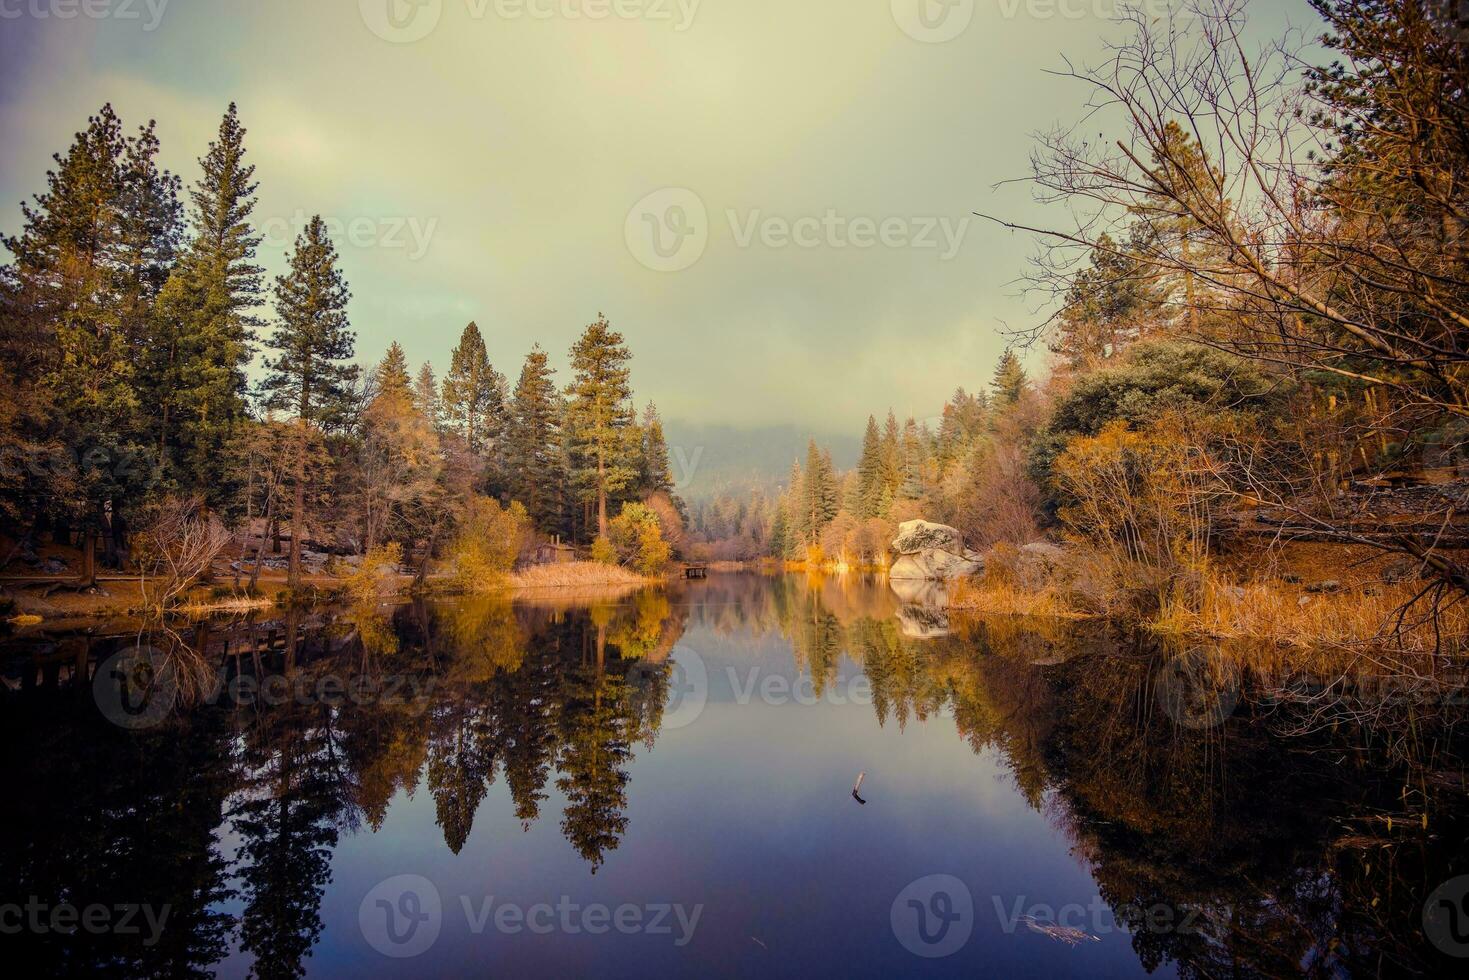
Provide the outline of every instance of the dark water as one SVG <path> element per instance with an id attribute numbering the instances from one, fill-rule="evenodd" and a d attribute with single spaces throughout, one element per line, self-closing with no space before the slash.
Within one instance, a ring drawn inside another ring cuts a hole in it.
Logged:
<path id="1" fill-rule="evenodd" d="M 71 635 L 15 637 L 5 645 L 4 794 L 0 804 L 0 951 L 18 975 L 435 976 L 1386 976 L 1447 973 L 1469 949 L 1469 853 L 1454 707 L 1400 699 L 1372 719 L 1263 696 L 1245 677 L 1211 674 L 1190 657 L 1089 626 L 959 623 L 900 604 L 881 583 L 717 575 L 711 581 L 614 600 L 546 605 L 478 601 L 255 617 L 145 636 Z"/>

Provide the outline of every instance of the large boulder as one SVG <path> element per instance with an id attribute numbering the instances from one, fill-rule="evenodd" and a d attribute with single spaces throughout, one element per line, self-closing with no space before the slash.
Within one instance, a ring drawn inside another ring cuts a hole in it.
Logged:
<path id="1" fill-rule="evenodd" d="M 983 571 L 984 564 L 982 556 L 965 548 L 961 533 L 953 527 L 914 519 L 901 525 L 897 537 L 892 543 L 892 550 L 899 556 L 889 571 L 889 579 L 896 580 L 941 581 L 976 575 Z"/>

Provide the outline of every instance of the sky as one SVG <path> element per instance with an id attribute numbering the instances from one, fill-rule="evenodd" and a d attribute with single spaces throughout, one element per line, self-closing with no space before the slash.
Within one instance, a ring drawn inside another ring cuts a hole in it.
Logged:
<path id="1" fill-rule="evenodd" d="M 666 418 L 696 425 L 794 425 L 815 433 L 860 431 L 868 413 L 933 416 L 956 387 L 983 387 L 1012 330 L 1032 326 L 1046 313 L 1017 286 L 1035 242 L 973 216 L 976 211 L 1043 223 L 1048 217 L 1024 183 L 1034 133 L 1077 118 L 1084 90 L 1046 70 L 1095 59 L 1116 28 L 1111 0 L 25 0 L 0 0 L 0 231 L 20 230 L 20 202 L 42 189 L 51 156 L 108 100 L 130 128 L 156 118 L 166 165 L 189 182 L 228 102 L 237 101 L 260 184 L 256 220 L 266 237 L 259 257 L 272 275 L 283 269 L 292 238 L 312 213 L 329 220 L 354 297 L 349 311 L 364 364 L 398 339 L 414 364 L 430 359 L 441 372 L 464 324 L 474 319 L 512 385 L 531 344 L 541 343 L 565 377 L 566 349 L 600 312 L 628 339 L 638 400 L 655 400 Z M 1261 31 L 1313 23 L 1303 0 L 1255 4 Z M 1032 371 L 1044 370 L 1043 352 L 1030 353 Z M 1142 0 L 1161 13 L 1171 0 Z"/>

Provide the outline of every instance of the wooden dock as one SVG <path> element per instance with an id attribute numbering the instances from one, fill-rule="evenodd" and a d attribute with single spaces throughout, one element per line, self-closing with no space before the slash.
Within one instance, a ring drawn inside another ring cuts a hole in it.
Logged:
<path id="1" fill-rule="evenodd" d="M 685 566 L 684 571 L 686 579 L 706 579 L 708 576 L 709 565 L 705 564 L 690 564 Z"/>

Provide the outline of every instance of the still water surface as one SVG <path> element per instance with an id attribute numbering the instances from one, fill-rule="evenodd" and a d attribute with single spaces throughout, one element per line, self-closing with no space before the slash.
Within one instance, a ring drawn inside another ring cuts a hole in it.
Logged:
<path id="1" fill-rule="evenodd" d="M 1305 725 L 1233 688 L 1180 702 L 1168 652 L 1097 626 L 963 622 L 901 603 L 882 582 L 719 574 L 707 582 L 597 601 L 464 601 L 260 616 L 143 638 L 158 686 L 135 700 L 117 677 L 137 675 L 136 637 L 70 634 L 17 637 L 5 645 L 4 754 L 9 785 L 0 806 L 0 950 L 30 975 L 405 976 L 1386 976 L 1447 970 L 1456 933 L 1425 938 L 1421 912 L 1436 887 L 1467 872 L 1461 769 L 1444 762 L 1451 738 L 1433 736 L 1432 764 L 1416 763 L 1397 738 L 1347 725 Z M 62 906 L 95 916 L 90 927 L 58 932 L 51 915 Z"/>

